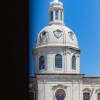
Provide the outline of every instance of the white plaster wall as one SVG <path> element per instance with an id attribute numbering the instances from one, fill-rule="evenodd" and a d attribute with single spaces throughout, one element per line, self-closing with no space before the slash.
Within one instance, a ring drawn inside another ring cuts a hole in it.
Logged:
<path id="1" fill-rule="evenodd" d="M 45 97 L 44 92 L 45 94 L 44 85 L 45 84 L 38 84 L 38 100 L 46 100 L 44 99 Z"/>
<path id="2" fill-rule="evenodd" d="M 72 84 L 72 82 L 68 83 L 70 82 L 48 82 L 42 83 L 43 82 L 39 83 L 38 84 L 39 92 L 38 97 L 39 95 L 38 100 L 56 100 L 55 95 L 55 93 L 57 89 L 58 89 L 62 89 L 58 87 L 58 88 L 54 90 L 52 90 L 53 86 L 55 86 L 59 84 L 61 84 L 65 86 L 67 86 L 66 90 L 65 88 L 64 90 L 66 94 L 66 96 L 64 100 L 80 100 L 80 95 L 79 97 L 80 92 L 79 94 L 80 89 L 79 91 L 80 87 L 79 89 L 80 85 L 77 83 L 78 84 L 74 83 L 76 84 Z M 77 97 L 76 95 L 77 93 Z"/>

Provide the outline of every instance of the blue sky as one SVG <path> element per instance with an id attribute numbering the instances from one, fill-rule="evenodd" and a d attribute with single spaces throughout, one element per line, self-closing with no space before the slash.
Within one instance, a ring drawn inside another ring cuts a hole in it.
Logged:
<path id="1" fill-rule="evenodd" d="M 87 75 L 99 75 L 100 77 L 100 0 L 61 0 L 59 1 L 63 3 L 64 11 L 64 19 L 65 25 L 72 29 L 75 33 L 77 37 L 78 41 L 79 47 L 81 50 L 80 66 L 80 70 L 82 74 L 83 73 Z M 34 73 L 34 63 L 32 55 L 32 50 L 35 46 L 36 37 L 38 33 L 41 29 L 47 25 L 48 25 L 48 17 L 49 19 L 48 13 L 49 3 L 53 1 L 54 0 L 29 0 L 29 76 L 32 76 Z"/>

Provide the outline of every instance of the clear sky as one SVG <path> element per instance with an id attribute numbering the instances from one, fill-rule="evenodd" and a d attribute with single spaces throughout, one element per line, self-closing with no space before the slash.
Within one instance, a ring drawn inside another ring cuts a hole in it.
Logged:
<path id="1" fill-rule="evenodd" d="M 81 73 L 83 73 L 87 75 L 99 75 L 100 77 L 100 0 L 58 0 L 63 3 L 64 11 L 64 19 L 65 25 L 72 29 L 76 35 L 78 40 L 79 48 L 81 49 L 80 64 L 80 69 Z M 35 46 L 36 37 L 39 31 L 47 25 L 48 25 L 48 17 L 49 19 L 48 13 L 49 3 L 53 1 L 54 0 L 29 0 L 29 74 L 31 77 L 34 73 L 34 61 L 32 55 L 32 50 Z"/>

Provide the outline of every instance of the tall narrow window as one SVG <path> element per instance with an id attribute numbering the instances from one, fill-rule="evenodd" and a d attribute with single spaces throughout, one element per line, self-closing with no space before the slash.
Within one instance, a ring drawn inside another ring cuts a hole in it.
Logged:
<path id="1" fill-rule="evenodd" d="M 98 93 L 98 100 L 100 100 L 100 93 Z"/>
<path id="2" fill-rule="evenodd" d="M 29 100 L 36 100 L 36 95 L 35 94 L 37 93 L 33 92 L 35 93 L 32 92 L 29 92 Z"/>
<path id="3" fill-rule="evenodd" d="M 58 68 L 62 68 L 62 56 L 59 54 L 58 53 L 55 57 L 55 67 Z"/>
<path id="4" fill-rule="evenodd" d="M 60 11 L 60 20 L 62 20 L 62 11 Z"/>
<path id="5" fill-rule="evenodd" d="M 75 55 L 73 56 L 72 57 L 72 69 L 75 70 L 76 70 L 76 59 Z"/>
<path id="6" fill-rule="evenodd" d="M 53 21 L 53 11 L 51 11 L 50 14 L 50 20 Z"/>
<path id="7" fill-rule="evenodd" d="M 58 10 L 55 10 L 55 20 L 58 20 Z"/>
<path id="8" fill-rule="evenodd" d="M 40 56 L 39 61 L 39 70 L 41 70 L 45 68 L 45 64 L 43 63 L 45 63 L 44 56 Z"/>
<path id="9" fill-rule="evenodd" d="M 90 93 L 83 93 L 83 100 L 90 100 Z"/>

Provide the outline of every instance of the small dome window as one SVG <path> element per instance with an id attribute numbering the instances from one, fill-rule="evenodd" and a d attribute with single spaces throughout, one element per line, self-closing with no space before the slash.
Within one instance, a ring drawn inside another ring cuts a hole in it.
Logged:
<path id="1" fill-rule="evenodd" d="M 44 31 L 39 35 L 43 38 L 46 36 L 46 32 Z"/>
<path id="2" fill-rule="evenodd" d="M 68 32 L 71 39 L 73 40 L 74 38 L 74 34 L 71 30 L 70 32 Z"/>

